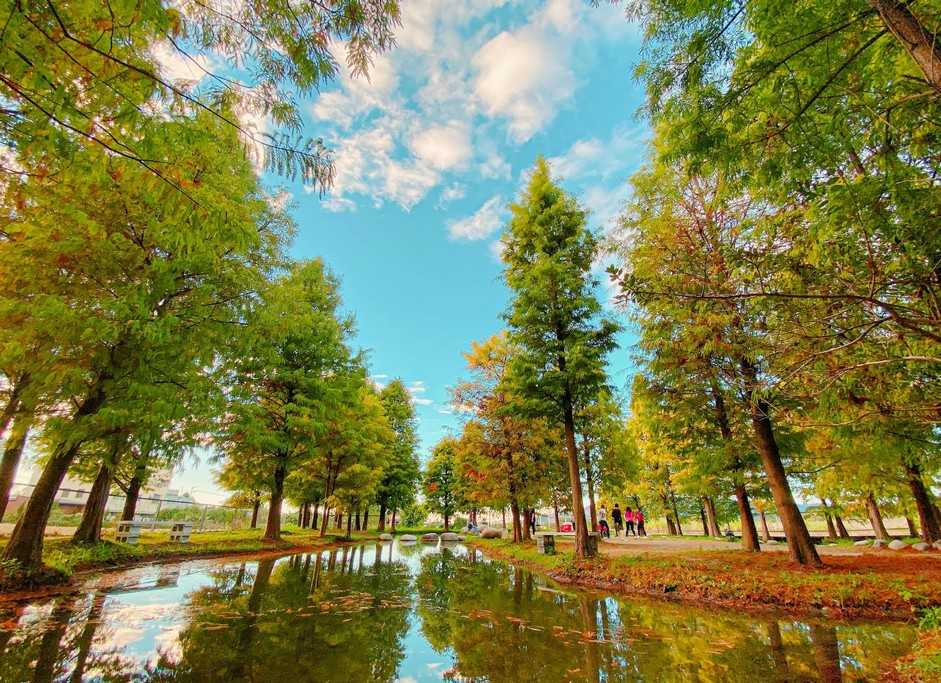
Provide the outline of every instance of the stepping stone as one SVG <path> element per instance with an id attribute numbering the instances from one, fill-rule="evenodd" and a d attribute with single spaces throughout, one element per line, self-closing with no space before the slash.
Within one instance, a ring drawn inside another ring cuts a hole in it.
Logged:
<path id="1" fill-rule="evenodd" d="M 869 540 L 861 540 L 853 543 L 854 546 L 867 546 L 871 543 L 870 542 Z"/>
<path id="2" fill-rule="evenodd" d="M 379 536 L 379 540 L 382 541 L 390 541 L 394 540 L 394 538 L 391 534 L 385 533 L 384 533 Z"/>
<path id="3" fill-rule="evenodd" d="M 889 549 L 894 550 L 901 550 L 907 548 L 909 545 L 899 540 L 892 540 L 888 545 Z"/>
<path id="4" fill-rule="evenodd" d="M 888 542 L 882 539 L 877 539 L 873 541 L 872 547 L 875 548 L 882 548 L 888 546 L 889 544 Z"/>
<path id="5" fill-rule="evenodd" d="M 418 540 L 416 536 L 409 534 L 405 534 L 400 537 L 400 541 L 409 542 L 414 542 Z"/>
<path id="6" fill-rule="evenodd" d="M 425 533 L 421 538 L 422 543 L 437 543 L 439 539 L 438 534 L 431 532 L 433 533 Z"/>
<path id="7" fill-rule="evenodd" d="M 912 548 L 919 551 L 927 551 L 933 547 L 927 543 L 923 542 L 912 544 Z"/>
<path id="8" fill-rule="evenodd" d="M 446 532 L 441 534 L 440 539 L 445 542 L 453 542 L 458 541 L 460 537 L 455 533 L 450 532 Z"/>
<path id="9" fill-rule="evenodd" d="M 941 550 L 941 540 L 937 540 L 932 544 L 935 549 Z"/>

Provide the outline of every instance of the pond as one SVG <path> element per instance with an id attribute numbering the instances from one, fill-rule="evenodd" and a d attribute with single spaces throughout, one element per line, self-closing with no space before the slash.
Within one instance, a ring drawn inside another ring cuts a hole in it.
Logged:
<path id="1" fill-rule="evenodd" d="M 828 623 L 738 613 L 663 602 L 635 600 L 559 587 L 534 574 L 462 546 L 442 547 L 393 542 L 273 558 L 200 560 L 143 567 L 92 577 L 76 593 L 9 608 L 0 615 L 0 681 L 199 681 L 303 683 L 394 681 L 413 683 L 442 680 L 508 682 L 527 681 L 851 681 L 876 679 L 886 662 L 911 650 L 916 635 L 912 627 L 894 624 Z"/>

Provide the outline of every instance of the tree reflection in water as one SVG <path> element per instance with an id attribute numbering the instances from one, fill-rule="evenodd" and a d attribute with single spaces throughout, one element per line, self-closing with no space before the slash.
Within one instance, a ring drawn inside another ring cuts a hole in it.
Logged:
<path id="1" fill-rule="evenodd" d="M 0 681 L 200 681 L 301 683 L 342 681 L 455 680 L 498 683 L 524 681 L 695 681 L 718 680 L 781 681 L 851 681 L 877 679 L 886 661 L 911 650 L 914 629 L 895 625 L 806 623 L 787 618 L 769 619 L 660 602 L 636 602 L 585 591 L 565 591 L 518 567 L 490 560 L 473 549 L 378 543 L 308 554 L 244 562 L 204 561 L 122 572 L 80 594 L 39 602 L 0 615 Z"/>

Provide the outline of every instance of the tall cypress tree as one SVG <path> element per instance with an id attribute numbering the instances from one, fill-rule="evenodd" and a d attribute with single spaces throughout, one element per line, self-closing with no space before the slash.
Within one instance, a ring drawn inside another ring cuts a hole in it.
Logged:
<path id="1" fill-rule="evenodd" d="M 511 208 L 513 216 L 504 233 L 504 278 L 513 295 L 506 315 L 512 340 L 521 350 L 511 361 L 511 381 L 520 396 L 526 413 L 559 422 L 563 425 L 573 499 L 572 507 L 576 531 L 576 556 L 591 557 L 583 501 L 578 453 L 575 436 L 575 415 L 578 410 L 594 402 L 606 382 L 605 357 L 616 345 L 617 324 L 601 316 L 602 308 L 596 289 L 598 282 L 590 272 L 597 250 L 597 240 L 587 225 L 587 213 L 576 201 L 553 182 L 548 163 L 540 155 L 530 176 L 528 185 Z"/>

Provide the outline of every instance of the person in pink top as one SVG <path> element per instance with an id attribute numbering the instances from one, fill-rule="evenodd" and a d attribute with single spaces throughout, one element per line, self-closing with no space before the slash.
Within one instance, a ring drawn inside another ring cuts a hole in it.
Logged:
<path id="1" fill-rule="evenodd" d="M 634 526 L 635 518 L 634 513 L 630 507 L 626 507 L 624 512 L 625 526 L 625 538 L 632 533 L 636 536 L 635 528 Z"/>
<path id="2" fill-rule="evenodd" d="M 636 527 L 637 529 L 636 535 L 641 536 L 647 536 L 644 526 L 644 516 L 641 510 L 639 508 L 635 514 Z"/>

